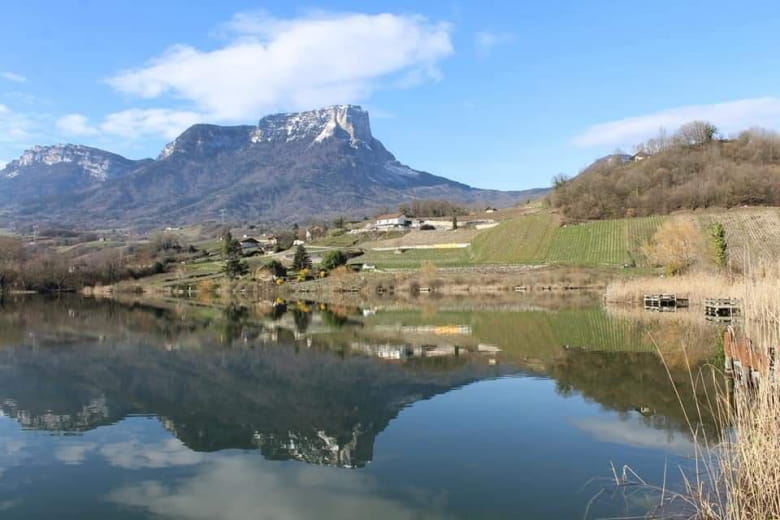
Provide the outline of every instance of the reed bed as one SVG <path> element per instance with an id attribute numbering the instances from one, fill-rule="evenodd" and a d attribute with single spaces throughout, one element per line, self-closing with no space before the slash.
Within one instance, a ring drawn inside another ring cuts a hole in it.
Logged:
<path id="1" fill-rule="evenodd" d="M 614 280 L 608 284 L 606 292 L 606 301 L 612 303 L 641 304 L 645 294 L 675 294 L 679 297 L 687 297 L 692 305 L 701 305 L 706 298 L 742 298 L 744 294 L 744 285 L 741 280 L 728 276 L 709 273 L 695 273 L 681 276 L 648 277 Z"/>
<path id="2" fill-rule="evenodd" d="M 746 385 L 726 379 L 716 366 L 706 374 L 691 374 L 691 385 L 699 385 L 704 378 L 711 378 L 715 391 L 706 401 L 697 404 L 698 417 L 690 417 L 689 424 L 695 444 L 695 471 L 685 482 L 685 491 L 678 496 L 686 504 L 692 520 L 780 520 L 780 392 L 772 373 L 762 374 L 758 385 Z M 714 286 L 722 291 L 725 287 L 730 291 L 729 296 L 742 298 L 744 303 L 743 333 L 752 340 L 752 347 L 760 352 L 768 353 L 777 347 L 780 329 L 780 264 L 750 269 L 748 274 L 725 285 Z M 720 426 L 719 438 L 708 438 L 697 426 L 704 414 L 712 414 Z M 687 286 L 701 291 L 702 278 Z"/>
<path id="3" fill-rule="evenodd" d="M 745 385 L 732 381 L 717 367 L 695 372 L 686 351 L 685 358 L 690 376 L 689 384 L 696 389 L 705 385 L 714 390 L 706 392 L 706 398 L 696 404 L 695 412 L 687 417 L 691 436 L 694 440 L 693 469 L 684 472 L 684 489 L 673 491 L 662 486 L 650 486 L 637 477 L 615 475 L 615 482 L 621 485 L 633 483 L 654 488 L 661 497 L 658 508 L 648 514 L 647 518 L 682 518 L 696 520 L 780 520 L 780 388 L 772 372 L 761 375 L 758 385 Z M 641 303 L 643 294 L 672 293 L 689 298 L 692 305 L 700 305 L 707 297 L 728 297 L 741 299 L 743 303 L 743 319 L 739 325 L 740 331 L 752 340 L 752 348 L 766 354 L 773 350 L 780 351 L 780 263 L 751 267 L 745 275 L 736 278 L 703 273 L 677 277 L 625 280 L 612 283 L 608 288 L 607 301 L 619 303 Z M 713 437 L 700 427 L 705 418 L 717 421 L 719 434 Z M 658 350 L 668 368 L 675 362 L 675 357 Z M 680 397 L 682 389 L 674 387 Z M 631 312 L 624 309 L 611 312 Z"/>
<path id="4" fill-rule="evenodd" d="M 730 520 L 765 520 L 780 519 L 780 390 L 769 373 L 765 375 L 760 384 L 752 388 L 735 387 L 731 402 L 722 404 L 721 408 L 727 410 L 731 426 L 730 435 L 725 437 L 719 450 L 720 476 L 725 495 L 725 507 L 722 514 L 711 518 Z M 754 348 L 767 353 L 778 346 L 780 327 L 780 264 L 755 268 L 743 282 L 745 296 L 745 332 L 753 341 Z"/>

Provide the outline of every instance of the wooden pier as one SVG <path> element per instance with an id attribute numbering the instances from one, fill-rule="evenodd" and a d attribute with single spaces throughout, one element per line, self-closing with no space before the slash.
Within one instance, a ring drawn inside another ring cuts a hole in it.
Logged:
<path id="1" fill-rule="evenodd" d="M 740 300 L 731 298 L 709 298 L 705 300 L 705 315 L 707 319 L 711 321 L 730 322 L 741 315 L 741 304 Z"/>
<path id="2" fill-rule="evenodd" d="M 668 311 L 672 312 L 682 308 L 686 308 L 689 306 L 689 302 L 688 298 L 679 297 L 675 294 L 653 294 L 649 295 L 644 295 L 643 300 L 645 310 L 660 311 Z"/>
<path id="3" fill-rule="evenodd" d="M 771 348 L 767 352 L 755 348 L 751 340 L 738 334 L 733 327 L 728 327 L 723 336 L 724 354 L 724 368 L 726 373 L 733 376 L 735 383 L 750 386 L 757 386 L 763 378 L 773 383 L 776 381 L 776 373 L 777 365 L 775 348 Z"/>

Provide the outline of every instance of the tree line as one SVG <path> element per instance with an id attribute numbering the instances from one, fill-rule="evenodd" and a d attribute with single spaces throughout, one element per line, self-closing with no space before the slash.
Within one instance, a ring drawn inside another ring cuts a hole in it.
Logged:
<path id="1" fill-rule="evenodd" d="M 176 235 L 160 233 L 153 236 L 146 244 L 131 246 L 108 246 L 81 252 L 77 249 L 65 251 L 53 243 L 29 243 L 18 237 L 0 236 L 0 292 L 15 290 L 46 292 L 55 292 L 78 289 L 85 286 L 107 285 L 128 279 L 136 279 L 155 274 L 166 272 L 171 265 L 203 255 L 205 252 L 184 244 Z"/>
<path id="2" fill-rule="evenodd" d="M 408 217 L 427 218 L 450 217 L 466 215 L 469 211 L 464 207 L 447 200 L 427 199 L 421 199 L 408 202 L 399 205 L 398 211 Z"/>
<path id="3" fill-rule="evenodd" d="M 637 147 L 637 155 L 616 154 L 597 161 L 571 180 L 561 175 L 554 179 L 550 202 L 570 220 L 614 218 L 666 214 L 676 210 L 747 205 L 780 205 L 780 136 L 776 133 L 761 129 L 746 130 L 733 139 L 720 139 L 716 126 L 705 122 L 691 122 L 670 136 L 662 133 Z"/>

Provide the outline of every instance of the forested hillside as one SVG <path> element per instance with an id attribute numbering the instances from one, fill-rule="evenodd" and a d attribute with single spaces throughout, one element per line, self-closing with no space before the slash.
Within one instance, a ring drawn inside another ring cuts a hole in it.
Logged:
<path id="1" fill-rule="evenodd" d="M 733 207 L 743 205 L 780 205 L 780 135 L 761 129 L 746 130 L 733 139 L 719 139 L 715 126 L 702 122 L 694 122 L 686 125 L 670 137 L 662 135 L 638 146 L 636 155 L 615 155 L 595 162 L 573 179 L 556 178 L 551 200 L 553 206 L 559 208 L 567 219 L 576 220 L 614 218 L 666 214 L 679 209 L 695 209 L 711 207 Z"/>

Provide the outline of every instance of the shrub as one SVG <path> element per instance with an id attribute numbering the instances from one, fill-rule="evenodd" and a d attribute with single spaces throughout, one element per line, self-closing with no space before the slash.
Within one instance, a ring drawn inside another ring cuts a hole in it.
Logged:
<path id="1" fill-rule="evenodd" d="M 311 269 L 312 265 L 311 259 L 305 247 L 301 244 L 302 245 L 297 246 L 293 260 L 293 270 L 298 271 L 305 269 Z"/>
<path id="2" fill-rule="evenodd" d="M 685 272 L 701 257 L 702 239 L 699 230 L 691 218 L 674 218 L 662 225 L 653 237 L 650 243 L 644 245 L 641 249 L 651 264 L 657 267 L 664 267 L 668 274 L 680 274 Z"/>
<path id="3" fill-rule="evenodd" d="M 714 259 L 716 264 L 720 267 L 725 267 L 728 261 L 728 253 L 724 226 L 719 222 L 714 222 L 710 228 L 710 235 L 712 240 L 712 244 L 714 252 Z"/>
<path id="4" fill-rule="evenodd" d="M 339 250 L 333 250 L 327 252 L 324 256 L 321 265 L 323 269 L 331 270 L 336 268 L 347 263 L 348 259 L 347 255 L 343 251 Z"/>
<path id="5" fill-rule="evenodd" d="M 287 270 L 285 266 L 279 261 L 274 259 L 269 262 L 266 266 L 272 273 L 275 277 L 279 278 L 287 276 Z"/>

